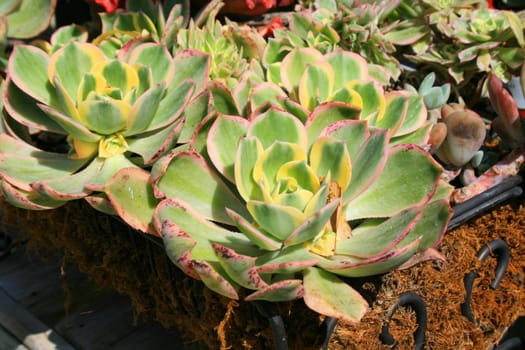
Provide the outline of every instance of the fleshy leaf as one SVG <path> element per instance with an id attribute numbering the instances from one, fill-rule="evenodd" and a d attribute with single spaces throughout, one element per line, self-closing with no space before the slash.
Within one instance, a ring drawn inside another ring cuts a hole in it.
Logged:
<path id="1" fill-rule="evenodd" d="M 10 204 L 19 208 L 31 210 L 47 210 L 56 208 L 66 203 L 65 201 L 60 201 L 43 196 L 34 191 L 25 191 L 15 187 L 3 179 L 0 179 L 0 186 L 2 193 L 2 195 Z"/>
<path id="2" fill-rule="evenodd" d="M 396 136 L 405 135 L 416 131 L 424 125 L 427 121 L 427 117 L 428 113 L 424 103 L 420 96 L 413 94 L 409 94 L 405 92 L 399 92 L 408 102 L 407 112 L 402 124 L 400 126 L 396 131 Z"/>
<path id="3" fill-rule="evenodd" d="M 338 90 L 344 86 L 347 82 L 357 80 L 366 80 L 368 77 L 368 64 L 360 55 L 347 51 L 340 50 L 329 54 L 326 56 L 326 60 L 330 63 L 336 73 L 335 75 L 334 90 Z"/>
<path id="4" fill-rule="evenodd" d="M 58 124 L 70 135 L 74 138 L 78 139 L 84 142 L 90 143 L 97 142 L 102 138 L 98 135 L 89 130 L 86 126 L 79 122 L 72 119 L 49 106 L 41 104 L 37 104 L 39 108 L 46 113 L 49 118 L 54 121 Z"/>
<path id="5" fill-rule="evenodd" d="M 304 245 L 296 245 L 294 246 L 284 247 L 278 251 L 270 252 L 259 257 L 256 262 L 258 272 L 262 274 L 271 273 L 293 273 L 302 271 L 306 267 L 315 266 L 319 260 L 319 257 L 315 254 L 310 252 Z"/>
<path id="6" fill-rule="evenodd" d="M 246 301 L 265 300 L 274 302 L 294 300 L 302 297 L 304 292 L 303 289 L 303 285 L 301 280 L 284 280 L 272 284 L 265 288 L 253 293 L 249 295 L 245 298 Z"/>
<path id="7" fill-rule="evenodd" d="M 349 187 L 343 192 L 343 200 L 345 204 L 353 198 L 367 189 L 376 179 L 384 168 L 387 160 L 388 148 L 388 137 L 389 133 L 386 131 L 378 130 L 368 137 L 356 155 L 352 158 L 352 178 Z"/>
<path id="8" fill-rule="evenodd" d="M 321 103 L 327 100 L 331 91 L 332 91 L 334 83 L 334 77 L 335 73 L 329 63 L 323 62 L 319 62 L 314 65 L 307 66 L 306 70 L 303 75 L 299 83 L 298 94 L 300 103 L 309 110 L 311 110 Z"/>
<path id="9" fill-rule="evenodd" d="M 123 134 L 126 136 L 131 136 L 145 131 L 155 115 L 163 94 L 164 92 L 164 84 L 162 83 L 147 91 L 138 98 L 133 105 L 127 117 L 127 126 L 125 131 Z"/>
<path id="10" fill-rule="evenodd" d="M 250 213 L 259 226 L 274 237 L 282 241 L 287 239 L 290 235 L 304 220 L 304 214 L 296 208 L 274 204 L 271 204 L 259 201 L 250 201 L 245 205 Z"/>
<path id="11" fill-rule="evenodd" d="M 265 104 L 270 103 L 276 106 L 280 105 L 278 97 L 284 98 L 286 95 L 279 86 L 273 83 L 268 82 L 264 82 L 255 86 L 251 92 L 251 96 L 250 101 L 252 111 L 255 110 Z"/>
<path id="12" fill-rule="evenodd" d="M 192 265 L 193 269 L 197 272 L 204 284 L 209 288 L 219 294 L 229 298 L 235 300 L 239 299 L 238 295 L 234 286 L 220 274 L 209 264 L 203 261 L 197 260 L 193 260 Z"/>
<path id="13" fill-rule="evenodd" d="M 175 66 L 173 63 L 173 59 L 164 45 L 153 43 L 144 43 L 132 49 L 128 60 L 129 64 L 141 64 L 151 68 L 153 80 L 154 83 L 169 82 L 172 80 Z"/>
<path id="14" fill-rule="evenodd" d="M 203 89 L 204 85 L 208 78 L 210 69 L 211 59 L 209 55 L 196 50 L 190 50 L 183 50 L 176 55 L 174 59 L 175 71 L 173 81 L 176 83 L 180 83 L 185 80 L 191 79 L 195 86 L 195 92 L 198 93 Z"/>
<path id="15" fill-rule="evenodd" d="M 343 320 L 343 321 L 356 323 L 360 321 L 368 309 L 368 305 L 365 299 L 355 290 L 338 278 L 332 274 L 317 268 L 311 267 L 304 270 L 304 303 L 311 309 L 323 315 Z"/>
<path id="16" fill-rule="evenodd" d="M 49 81 L 53 81 L 56 76 L 62 83 L 69 96 L 76 97 L 78 87 L 82 79 L 83 74 L 90 71 L 97 64 L 107 59 L 101 49 L 90 43 L 72 42 L 57 51 L 50 57 L 49 62 L 48 77 Z"/>
<path id="17" fill-rule="evenodd" d="M 369 81 L 362 81 L 352 82 L 346 87 L 350 87 L 353 90 L 357 92 L 362 100 L 362 109 L 360 119 L 369 119 L 373 114 L 377 113 L 376 119 L 380 120 L 385 112 L 385 100 L 383 88 L 376 81 L 371 80 Z"/>
<path id="18" fill-rule="evenodd" d="M 53 17 L 54 12 L 57 0 L 24 0 L 19 2 L 18 6 L 7 15 L 8 31 L 8 36 L 14 38 L 31 38 L 36 36 L 45 30 L 49 25 Z"/>
<path id="19" fill-rule="evenodd" d="M 440 199 L 428 204 L 422 208 L 422 217 L 404 239 L 396 248 L 397 249 L 406 245 L 421 236 L 421 241 L 418 248 L 422 251 L 428 248 L 433 248 L 437 247 L 446 231 L 448 223 L 452 215 L 452 211 L 448 199 Z"/>
<path id="20" fill-rule="evenodd" d="M 277 175 L 282 166 L 283 166 L 287 163 L 297 161 L 306 161 L 306 155 L 300 147 L 295 144 L 278 141 L 274 143 L 267 149 L 265 149 L 255 163 L 253 170 L 253 177 L 254 181 L 264 187 L 265 190 L 271 192 L 276 189 L 278 182 Z"/>
<path id="21" fill-rule="evenodd" d="M 142 157 L 145 164 L 151 164 L 174 147 L 177 142 L 177 138 L 183 125 L 182 121 L 178 121 L 163 129 L 160 129 L 151 133 L 146 133 L 127 139 L 128 145 L 128 150 L 140 155 Z"/>
<path id="22" fill-rule="evenodd" d="M 245 135 L 248 124 L 247 120 L 239 117 L 219 115 L 219 116 L 214 122 L 208 134 L 207 141 L 207 152 L 213 164 L 222 175 L 232 182 L 234 182 L 234 165 L 240 138 Z"/>
<path id="23" fill-rule="evenodd" d="M 326 136 L 320 138 L 312 145 L 309 156 L 311 165 L 315 173 L 320 177 L 326 177 L 329 173 L 333 181 L 337 182 L 342 191 L 346 190 L 347 187 L 350 182 L 352 171 L 351 161 L 347 150 L 344 143 L 342 141 L 338 141 Z"/>
<path id="24" fill-rule="evenodd" d="M 238 149 L 235 162 L 234 169 L 235 182 L 238 190 L 242 198 L 246 201 L 251 199 L 262 200 L 263 198 L 259 184 L 253 179 L 253 171 L 256 162 L 259 158 L 263 151 L 262 145 L 258 139 L 254 137 L 248 137 L 241 140 Z"/>
<path id="25" fill-rule="evenodd" d="M 383 129 L 390 129 L 392 132 L 392 134 L 396 134 L 398 130 L 404 122 L 407 114 L 409 102 L 405 97 L 399 94 L 393 92 L 388 94 L 386 98 L 386 103 L 385 112 L 382 118 L 374 122 L 373 125 Z"/>
<path id="26" fill-rule="evenodd" d="M 202 156 L 197 153 L 190 151 L 183 151 L 167 156 L 159 165 L 161 174 L 152 173 L 154 187 L 156 187 L 156 193 L 162 193 L 165 197 L 172 198 L 179 198 L 189 203 L 203 215 L 207 218 L 223 223 L 233 224 L 232 220 L 226 212 L 224 208 L 229 208 L 244 216 L 248 216 L 244 204 L 231 191 L 224 183 L 209 167 Z M 159 179 L 157 175 L 163 176 Z"/>
<path id="27" fill-rule="evenodd" d="M 298 144 L 301 148 L 306 149 L 307 141 L 306 133 L 304 127 L 300 121 L 292 115 L 288 113 L 275 108 L 271 108 L 266 112 L 257 116 L 251 123 L 247 133 L 248 136 L 254 136 L 258 138 L 262 144 L 263 148 L 267 148 L 275 142 L 278 141 L 293 143 Z"/>
<path id="28" fill-rule="evenodd" d="M 125 129 L 127 120 L 131 107 L 129 104 L 123 101 L 115 100 L 88 100 L 80 103 L 78 107 L 79 116 L 83 124 L 93 131 L 103 135 L 109 135 Z"/>
<path id="29" fill-rule="evenodd" d="M 334 200 L 325 206 L 319 211 L 310 216 L 298 227 L 290 234 L 284 243 L 285 246 L 296 245 L 311 240 L 319 234 L 328 222 L 331 216 L 337 208 L 339 204 L 339 200 Z"/>
<path id="30" fill-rule="evenodd" d="M 211 243 L 216 243 L 230 247 L 240 254 L 252 255 L 257 253 L 260 250 L 253 244 L 241 233 L 230 231 L 209 221 L 192 207 L 183 201 L 176 199 L 165 199 L 156 207 L 153 219 L 155 229 L 162 235 L 168 230 L 177 230 L 185 233 L 195 242 L 195 246 L 192 252 L 192 258 L 205 260 L 209 262 L 219 262 Z"/>
<path id="31" fill-rule="evenodd" d="M 354 164 L 356 155 L 361 148 L 363 144 L 370 134 L 367 125 L 367 121 L 361 120 L 341 120 L 332 123 L 322 130 L 319 136 L 328 136 L 342 141 L 346 143 L 346 147 L 353 164 Z"/>
<path id="32" fill-rule="evenodd" d="M 282 83 L 284 86 L 290 93 L 297 90 L 297 88 L 307 66 L 323 59 L 323 55 L 319 51 L 312 48 L 301 48 L 290 52 L 283 60 L 280 67 L 280 75 Z"/>
<path id="33" fill-rule="evenodd" d="M 239 254 L 227 247 L 217 244 L 212 244 L 221 265 L 230 278 L 243 287 L 250 289 L 260 289 L 265 287 L 268 285 L 260 277 L 255 268 L 255 258 Z"/>
<path id="34" fill-rule="evenodd" d="M 48 104 L 52 101 L 53 94 L 48 77 L 48 70 L 49 58 L 44 51 L 33 46 L 25 45 L 17 45 L 11 54 L 8 64 L 8 71 L 10 78 L 15 84 L 20 89 L 27 94 L 41 102 Z"/>
<path id="35" fill-rule="evenodd" d="M 308 136 L 308 145 L 310 146 L 326 127 L 339 121 L 355 119 L 355 120 L 359 119 L 360 109 L 354 106 L 339 102 L 329 102 L 316 107 L 309 117 L 305 124 Z"/>
<path id="36" fill-rule="evenodd" d="M 153 189 L 149 180 L 149 172 L 139 168 L 125 168 L 118 171 L 108 182 L 105 187 L 105 193 L 118 214 L 124 221 L 134 229 L 149 233 L 155 235 L 159 235 L 154 230 L 152 226 L 152 219 L 155 208 L 158 203 L 153 194 Z"/>
<path id="37" fill-rule="evenodd" d="M 410 209 L 401 214 L 390 218 L 373 228 L 371 228 L 359 234 L 353 234 L 351 238 L 341 240 L 337 242 L 336 251 L 336 255 L 348 255 L 363 258 L 370 258 L 378 256 L 385 253 L 403 240 L 418 221 L 422 212 L 418 209 Z"/>
<path id="38" fill-rule="evenodd" d="M 271 251 L 279 249 L 281 247 L 281 243 L 263 232 L 250 223 L 244 218 L 230 209 L 226 208 L 226 211 L 235 223 L 237 227 L 243 234 L 249 238 L 251 242 L 255 244 L 262 249 Z"/>
<path id="39" fill-rule="evenodd" d="M 359 277 L 370 276 L 388 272 L 396 268 L 410 259 L 418 250 L 421 239 L 420 237 L 401 249 L 392 250 L 383 255 L 369 259 L 327 260 L 323 260 L 317 265 L 331 272 L 342 276 L 351 277 Z"/>
<path id="40" fill-rule="evenodd" d="M 97 158 L 92 161 L 84 168 L 73 174 L 69 174 L 64 177 L 41 181 L 38 181 L 32 184 L 32 187 L 39 192 L 57 200 L 69 200 L 82 198 L 88 195 L 91 191 L 85 188 L 85 185 L 101 170 L 104 165 L 103 159 Z"/>
<path id="41" fill-rule="evenodd" d="M 159 106 L 148 128 L 151 132 L 152 130 L 164 127 L 169 124 L 173 123 L 178 118 L 179 118 L 188 102 L 190 97 L 193 93 L 194 89 L 194 83 L 190 80 L 185 80 L 178 85 L 173 91 L 168 91 L 159 103 Z"/>
<path id="42" fill-rule="evenodd" d="M 420 147 L 413 145 L 400 145 L 391 148 L 389 157 L 382 172 L 373 184 L 365 191 L 350 202 L 346 209 L 346 216 L 347 220 L 370 217 L 382 217 L 391 216 L 410 206 L 419 204 L 429 199 L 435 189 L 437 181 L 443 169 L 425 152 Z"/>
<path id="43" fill-rule="evenodd" d="M 77 170 L 84 165 L 85 160 L 72 160 L 63 158 L 62 155 L 55 157 L 40 157 L 8 154 L 2 153 L 0 156 L 0 174 L 4 179 L 22 190 L 29 191 L 31 190 L 30 184 L 37 181 L 59 178 L 68 175 Z"/>
<path id="44" fill-rule="evenodd" d="M 38 102 L 20 89 L 8 78 L 4 83 L 2 91 L 4 95 L 4 107 L 10 116 L 19 123 L 27 127 L 50 131 L 58 133 L 65 133 L 61 126 L 51 119 L 36 105 Z"/>

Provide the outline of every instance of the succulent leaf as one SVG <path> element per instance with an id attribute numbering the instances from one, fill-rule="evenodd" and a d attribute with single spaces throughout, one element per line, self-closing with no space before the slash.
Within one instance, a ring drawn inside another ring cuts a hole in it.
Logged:
<path id="1" fill-rule="evenodd" d="M 208 146 L 207 151 L 210 158 L 216 168 L 232 182 L 234 181 L 234 165 L 239 141 L 246 133 L 248 122 L 243 118 L 220 115 L 214 122 L 208 134 L 207 144 Z"/>
<path id="2" fill-rule="evenodd" d="M 332 274 L 318 268 L 311 267 L 304 270 L 304 301 L 309 308 L 321 314 L 343 320 L 346 322 L 358 322 L 364 315 L 368 309 L 368 305 L 365 299 L 356 291 L 347 284 Z"/>
<path id="3" fill-rule="evenodd" d="M 244 299 L 247 301 L 261 300 L 272 301 L 285 301 L 297 299 L 302 297 L 304 293 L 303 288 L 303 284 L 302 280 L 285 280 L 273 283 L 249 295 Z"/>
<path id="4" fill-rule="evenodd" d="M 152 234 L 156 234 L 151 224 L 153 213 L 158 202 L 154 197 L 152 187 L 149 181 L 149 173 L 142 168 L 121 168 L 106 184 L 104 189 L 107 196 L 113 207 L 119 216 L 129 225 L 134 229 Z"/>
<path id="5" fill-rule="evenodd" d="M 433 193 L 442 168 L 433 161 L 423 161 L 424 158 L 430 160 L 430 156 L 417 146 L 411 145 L 399 145 L 392 148 L 384 169 L 374 183 L 365 191 L 351 202 L 346 209 L 346 216 L 347 220 L 366 217 L 382 217 L 395 215 L 404 208 L 426 202 L 429 198 L 429 193 Z M 421 164 L 416 166 L 413 164 Z"/>
<path id="6" fill-rule="evenodd" d="M 156 189 L 156 193 L 160 193 L 164 196 L 170 198 L 179 198 L 189 203 L 193 206 L 206 217 L 224 223 L 233 224 L 228 214 L 226 213 L 225 208 L 229 208 L 243 216 L 248 217 L 247 211 L 240 201 L 223 182 L 214 173 L 206 163 L 203 157 L 194 152 L 188 151 L 183 151 L 167 156 L 164 162 L 169 163 L 157 174 L 152 172 L 153 180 L 153 184 Z M 196 183 L 194 179 L 200 179 Z M 210 198 L 215 198 L 211 202 Z"/>
<path id="7" fill-rule="evenodd" d="M 52 90 L 49 88 L 48 71 L 49 58 L 45 52 L 35 47 L 23 45 L 18 45 L 10 56 L 8 68 L 10 79 L 15 83 L 18 88 L 31 97 L 43 103 L 49 103 L 53 98 Z"/>
<path id="8" fill-rule="evenodd" d="M 238 254 L 233 250 L 217 243 L 212 245 L 216 253 L 221 265 L 231 279 L 235 281 L 238 284 L 249 289 L 261 289 L 266 287 L 267 283 L 262 280 L 255 268 L 255 258 Z"/>

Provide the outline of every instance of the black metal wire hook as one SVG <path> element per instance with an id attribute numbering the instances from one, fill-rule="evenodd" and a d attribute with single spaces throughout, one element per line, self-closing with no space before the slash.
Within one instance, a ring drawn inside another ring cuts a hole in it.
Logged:
<path id="1" fill-rule="evenodd" d="M 525 348 L 525 340 L 521 338 L 517 337 L 514 337 L 507 340 L 498 346 L 493 349 L 494 350 L 520 350 Z"/>
<path id="2" fill-rule="evenodd" d="M 495 276 L 489 286 L 493 289 L 497 289 L 507 269 L 510 259 L 510 250 L 504 240 L 500 239 L 497 239 L 490 242 L 484 246 L 478 251 L 477 256 L 478 260 L 482 262 L 486 260 L 493 252 L 496 255 L 497 265 L 495 269 Z M 476 323 L 471 308 L 471 304 L 472 292 L 474 281 L 478 276 L 477 271 L 472 271 L 464 276 L 464 283 L 466 292 L 465 301 L 461 305 L 461 311 L 463 315 L 469 319 L 472 323 Z"/>
<path id="3" fill-rule="evenodd" d="M 323 350 L 327 350 L 330 339 L 334 331 L 338 321 L 338 319 L 333 317 L 330 317 L 326 316 L 321 325 L 321 332 L 324 333 L 324 337 L 321 349 Z"/>
<path id="4" fill-rule="evenodd" d="M 419 295 L 413 292 L 405 292 L 399 295 L 397 303 L 392 308 L 388 314 L 388 321 L 383 326 L 380 338 L 383 343 L 389 345 L 394 345 L 396 341 L 393 337 L 389 330 L 389 322 L 394 314 L 400 306 L 409 306 L 416 312 L 416 320 L 418 324 L 418 329 L 414 332 L 415 350 L 422 350 L 425 342 L 425 334 L 427 326 L 427 311 L 425 303 Z"/>
<path id="5" fill-rule="evenodd" d="M 285 326 L 281 316 L 279 315 L 276 307 L 274 303 L 266 301 L 254 301 L 255 306 L 257 310 L 263 317 L 267 318 L 269 322 L 272 329 L 272 333 L 274 342 L 274 346 L 275 350 L 288 350 L 288 338 Z"/>

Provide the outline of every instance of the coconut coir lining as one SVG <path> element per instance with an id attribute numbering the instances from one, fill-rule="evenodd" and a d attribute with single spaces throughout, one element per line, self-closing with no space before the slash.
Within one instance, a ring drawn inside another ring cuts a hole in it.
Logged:
<path id="1" fill-rule="evenodd" d="M 348 281 L 366 297 L 370 304 L 370 310 L 359 324 L 338 323 L 328 348 L 338 350 L 347 349 L 392 349 L 379 341 L 379 335 L 388 313 L 400 293 L 411 291 L 419 294 L 426 303 L 428 314 L 425 349 L 488 349 L 499 340 L 506 328 L 517 318 L 525 315 L 525 206 L 521 197 L 447 233 L 440 248 L 447 261 L 422 263 L 408 270 L 391 272 L 386 275 Z M 68 263 L 75 264 L 101 286 L 108 286 L 130 297 L 138 320 L 155 319 L 164 326 L 177 328 L 188 342 L 200 343 L 211 349 L 267 349 L 273 347 L 272 333 L 266 319 L 259 314 L 251 303 L 226 299 L 206 289 L 201 282 L 186 277 L 167 258 L 162 248 L 143 235 L 132 230 L 114 218 L 97 212 L 82 201 L 75 201 L 53 211 L 37 212 L 18 209 L 9 205 L 0 196 L 0 211 L 5 232 L 14 228 L 30 237 L 30 245 L 41 250 L 43 246 L 51 253 L 60 253 Z M 307 308 L 302 301 L 276 304 L 286 326 L 290 349 L 318 349 L 322 338 L 319 328 L 323 318 Z M 507 272 L 498 289 L 494 290 L 489 287 L 497 259 L 489 258 L 481 264 L 476 257 L 477 251 L 490 241 L 499 238 L 504 239 L 510 248 L 511 259 Z M 412 349 L 414 345 L 413 334 L 418 325 L 413 311 L 409 308 L 400 307 L 389 323 L 391 332 L 398 344 L 398 349 Z M 472 310 L 477 324 L 472 324 L 459 310 L 465 296 L 463 275 L 475 269 L 480 276 L 475 280 L 472 297 Z"/>

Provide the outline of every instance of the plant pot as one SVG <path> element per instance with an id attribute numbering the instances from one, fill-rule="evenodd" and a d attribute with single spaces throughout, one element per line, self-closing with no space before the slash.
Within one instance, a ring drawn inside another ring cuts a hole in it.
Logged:
<path id="1" fill-rule="evenodd" d="M 525 224 L 525 208 L 522 196 L 509 201 L 515 194 L 502 199 L 508 203 L 503 205 L 498 201 L 492 203 L 498 207 L 449 231 L 446 235 L 440 249 L 446 258 L 444 262 L 426 262 L 409 269 L 369 278 L 347 280 L 350 284 L 361 292 L 369 301 L 370 309 L 361 322 L 356 324 L 338 322 L 332 335 L 326 332 L 323 318 L 306 307 L 302 301 L 274 304 L 276 316 L 282 321 L 284 328 L 277 331 L 287 337 L 286 346 L 291 349 L 319 348 L 325 339 L 329 349 L 390 349 L 380 338 L 381 328 L 388 324 L 391 335 L 402 349 L 414 348 L 414 332 L 418 325 L 412 309 L 402 307 L 392 313 L 400 295 L 407 292 L 416 293 L 424 302 L 427 312 L 428 324 L 424 336 L 425 346 L 430 349 L 487 349 L 498 342 L 508 326 L 525 313 L 525 282 L 523 273 L 525 266 L 524 238 L 522 228 Z M 129 296 L 137 313 L 148 319 L 155 319 L 166 327 L 174 327 L 180 330 L 186 340 L 205 344 L 208 348 L 267 349 L 283 343 L 276 339 L 266 317 L 251 303 L 226 299 L 206 289 L 203 284 L 184 275 L 168 259 L 158 241 L 132 230 L 121 222 L 94 210 L 81 200 L 52 211 L 38 212 L 22 210 L 10 206 L 1 198 L 0 211 L 6 232 L 17 230 L 30 236 L 30 245 L 63 254 L 67 261 L 76 265 L 99 284 L 112 287 L 118 292 Z M 496 259 L 488 258 L 482 262 L 476 256 L 478 251 L 494 239 L 503 239 L 508 246 L 512 258 L 497 290 L 488 286 L 494 278 Z M 470 299 L 470 307 L 474 323 L 461 313 L 461 306 L 467 299 L 463 277 L 473 271 L 477 273 Z M 480 213 L 475 206 L 471 214 L 477 217 Z"/>

